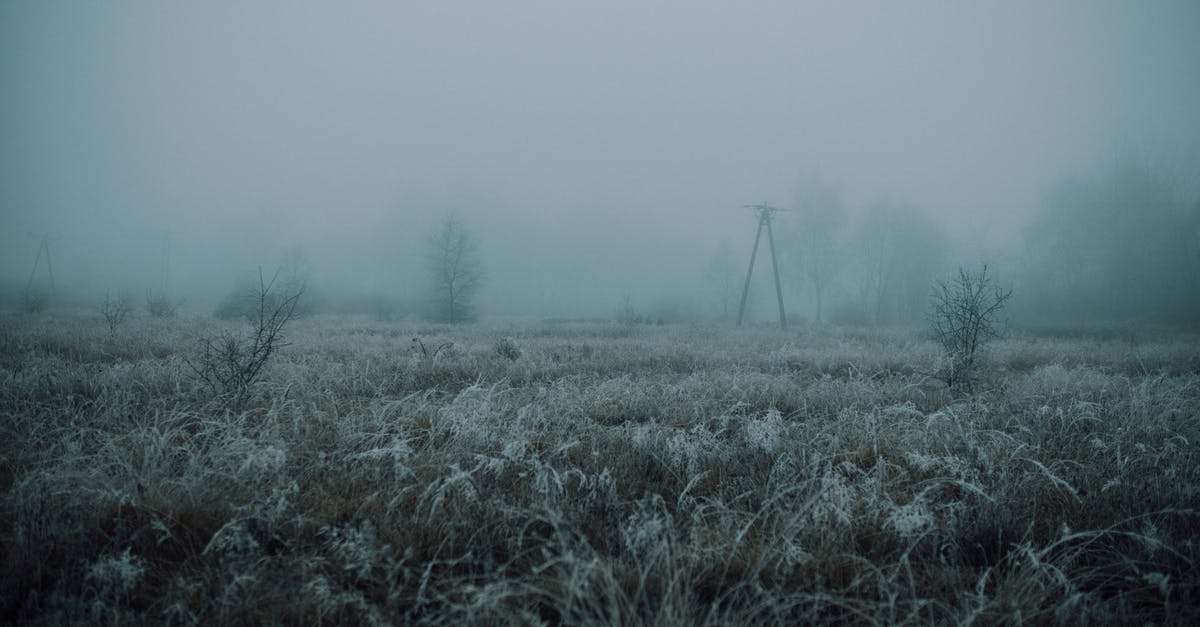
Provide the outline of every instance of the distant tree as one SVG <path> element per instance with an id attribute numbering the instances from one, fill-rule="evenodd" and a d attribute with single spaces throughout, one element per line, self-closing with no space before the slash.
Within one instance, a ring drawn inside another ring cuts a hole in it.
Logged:
<path id="1" fill-rule="evenodd" d="M 709 287 L 719 310 L 722 320 L 731 320 L 739 297 L 739 271 L 727 242 L 723 242 L 720 248 L 709 260 L 704 273 L 704 280 Z"/>
<path id="2" fill-rule="evenodd" d="M 822 323 L 824 306 L 829 291 L 842 269 L 844 258 L 841 239 L 845 221 L 844 207 L 840 191 L 825 182 L 819 171 L 813 171 L 804 175 L 795 193 L 794 209 L 797 220 L 795 235 L 791 239 L 791 247 L 800 266 L 801 273 L 812 290 L 815 301 L 814 321 Z"/>
<path id="3" fill-rule="evenodd" d="M 870 208 L 852 240 L 856 256 L 859 292 L 862 304 L 867 309 L 869 321 L 876 325 L 892 322 L 912 322 L 919 319 L 924 309 L 929 286 L 944 265 L 949 249 L 944 231 L 940 225 L 909 205 L 884 202 Z"/>
<path id="4" fill-rule="evenodd" d="M 110 293 L 106 291 L 105 298 L 99 308 L 100 312 L 104 318 L 109 328 L 111 334 L 115 334 L 118 327 L 121 326 L 132 312 L 133 308 L 133 303 L 131 298 L 128 293 L 120 292 L 114 297 Z"/>
<path id="5" fill-rule="evenodd" d="M 479 253 L 478 242 L 458 218 L 450 217 L 445 219 L 429 238 L 426 261 L 430 279 L 430 305 L 433 318 L 439 322 L 458 323 L 474 320 L 476 314 L 472 301 L 486 279 L 486 273 Z"/>
<path id="6" fill-rule="evenodd" d="M 617 309 L 615 316 L 616 323 L 626 327 L 631 327 L 645 322 L 645 318 L 637 308 L 631 296 L 625 295 Z"/>
<path id="7" fill-rule="evenodd" d="M 879 204 L 869 209 L 864 221 L 855 233 L 854 242 L 858 274 L 858 284 L 861 303 L 866 308 L 870 322 L 876 325 L 880 324 L 886 295 L 889 289 L 892 273 L 889 263 L 894 253 L 894 233 L 889 223 L 891 219 L 888 209 Z"/>
<path id="8" fill-rule="evenodd" d="M 213 315 L 220 319 L 244 318 L 253 322 L 260 316 L 264 298 L 268 300 L 265 304 L 268 308 L 275 309 L 280 304 L 274 301 L 293 300 L 288 313 L 291 318 L 301 317 L 313 313 L 308 294 L 311 267 L 306 253 L 302 247 L 294 247 L 285 252 L 273 275 L 272 284 L 274 289 L 264 293 L 262 289 L 261 268 L 257 277 L 249 274 L 242 276 L 218 304 Z"/>
<path id="9" fill-rule="evenodd" d="M 1195 323 L 1200 317 L 1200 199 L 1188 199 L 1176 181 L 1142 157 L 1126 155 L 1097 175 L 1063 180 L 1045 194 L 1042 211 L 1024 230 L 1025 245 L 1023 283 L 1030 294 L 1027 315 L 1098 320 L 1136 319 L 1163 322 Z"/>
<path id="10" fill-rule="evenodd" d="M 168 318 L 173 317 L 178 313 L 179 303 L 173 302 L 163 293 L 152 293 L 148 292 L 146 298 L 145 305 L 145 309 L 148 314 L 156 318 Z"/>
<path id="11" fill-rule="evenodd" d="M 298 293 L 303 295 L 296 303 L 294 313 L 296 317 L 308 316 L 314 313 L 316 300 L 313 296 L 311 285 L 312 266 L 307 251 L 303 246 L 298 245 L 286 250 L 279 264 L 279 276 L 282 292 L 287 294 Z"/>
<path id="12" fill-rule="evenodd" d="M 1190 212 L 1186 214 L 1184 220 L 1185 224 L 1179 236 L 1183 240 L 1184 264 L 1185 275 L 1187 279 L 1187 293 L 1191 295 L 1193 304 L 1200 302 L 1200 197 L 1193 202 Z"/>
<path id="13" fill-rule="evenodd" d="M 47 298 L 44 292 L 27 288 L 22 291 L 21 305 L 21 309 L 24 313 L 35 314 L 42 312 L 46 308 L 47 302 Z"/>
<path id="14" fill-rule="evenodd" d="M 930 286 L 937 276 L 945 271 L 950 253 L 949 239 L 942 225 L 918 210 L 910 209 L 896 216 L 893 225 L 896 231 L 896 246 L 891 263 L 894 276 L 893 289 L 893 304 L 896 320 L 905 323 L 919 322 L 926 310 Z"/>

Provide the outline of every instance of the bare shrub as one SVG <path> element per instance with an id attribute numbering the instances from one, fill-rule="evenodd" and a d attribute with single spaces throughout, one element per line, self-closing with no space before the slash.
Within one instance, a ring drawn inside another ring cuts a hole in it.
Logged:
<path id="1" fill-rule="evenodd" d="M 160 318 L 167 318 L 174 317 L 178 311 L 178 304 L 171 302 L 169 298 L 164 294 L 148 294 L 146 299 L 145 308 L 147 313 L 153 317 Z"/>
<path id="2" fill-rule="evenodd" d="M 115 334 L 118 327 L 120 326 L 127 320 L 133 309 L 132 298 L 126 293 L 118 293 L 115 298 L 107 291 L 103 302 L 100 306 L 100 311 L 108 326 L 110 334 Z"/>
<path id="3" fill-rule="evenodd" d="M 518 360 L 522 355 L 522 351 L 510 337 L 502 337 L 496 341 L 493 347 L 496 354 L 512 361 Z"/>
<path id="4" fill-rule="evenodd" d="M 47 305 L 47 296 L 42 292 L 26 288 L 22 293 L 21 309 L 24 313 L 31 314 L 36 314 L 44 311 Z"/>
<path id="5" fill-rule="evenodd" d="M 637 326 L 645 321 L 644 317 L 634 304 L 632 297 L 626 295 L 623 299 L 615 315 L 615 319 L 618 324 L 627 327 Z"/>
<path id="6" fill-rule="evenodd" d="M 312 296 L 309 290 L 311 269 L 303 250 L 298 248 L 285 254 L 272 280 L 279 288 L 267 296 L 266 308 L 269 310 L 277 308 L 279 301 L 292 295 L 305 294 L 305 298 L 298 300 L 294 308 L 295 317 L 301 317 L 313 313 Z M 233 287 L 218 304 L 213 313 L 214 317 L 224 320 L 242 318 L 254 324 L 260 316 L 262 279 L 261 274 L 257 279 L 250 273 L 239 278 Z"/>
<path id="7" fill-rule="evenodd" d="M 412 343 L 423 364 L 430 364 L 441 356 L 449 355 L 454 352 L 454 342 L 445 342 L 437 344 L 427 344 L 418 337 L 413 337 Z"/>
<path id="8" fill-rule="evenodd" d="M 926 317 L 934 338 L 946 352 L 949 362 L 936 376 L 950 386 L 965 384 L 970 385 L 974 380 L 980 350 L 985 343 L 1000 336 L 1000 314 L 1013 292 L 996 286 L 985 263 L 977 274 L 960 267 L 955 279 L 935 281 L 930 308 Z"/>
<path id="9" fill-rule="evenodd" d="M 218 338 L 205 338 L 200 341 L 201 353 L 198 363 L 191 364 L 192 369 L 203 379 L 231 400 L 235 406 L 240 406 L 245 400 L 250 387 L 254 384 L 270 357 L 285 345 L 282 333 L 283 327 L 295 317 L 296 306 L 303 292 L 303 285 L 292 285 L 279 295 L 272 292 L 278 273 L 268 282 L 264 281 L 260 268 L 259 287 L 256 294 L 257 314 L 253 322 L 254 328 L 249 337 L 226 332 Z"/>

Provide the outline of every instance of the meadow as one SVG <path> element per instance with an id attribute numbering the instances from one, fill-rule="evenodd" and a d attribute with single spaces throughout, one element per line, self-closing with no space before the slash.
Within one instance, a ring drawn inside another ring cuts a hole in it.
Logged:
<path id="1" fill-rule="evenodd" d="M 199 340 L 246 325 L 195 317 L 137 318 L 111 332 L 97 313 L 79 312 L 0 317 L 0 617 L 26 624 L 690 624 L 1198 624 L 1200 612 L 1200 337 L 1149 330 L 1016 330 L 990 346 L 978 382 L 970 388 L 949 388 L 932 377 L 942 357 L 920 330 L 802 329 L 787 331 L 700 326 L 624 326 L 601 322 L 536 322 L 457 327 L 319 316 L 293 321 L 287 341 L 238 403 L 196 376 Z"/>

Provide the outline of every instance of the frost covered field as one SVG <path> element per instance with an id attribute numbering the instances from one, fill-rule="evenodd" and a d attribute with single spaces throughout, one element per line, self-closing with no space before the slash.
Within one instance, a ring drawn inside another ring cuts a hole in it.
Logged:
<path id="1" fill-rule="evenodd" d="M 0 616 L 32 623 L 306 624 L 361 623 L 497 624 L 998 623 L 1196 623 L 1200 614 L 1200 339 L 1142 332 L 1017 335 L 993 344 L 979 385 L 972 391 L 949 390 L 922 374 L 937 368 L 937 347 L 914 332 L 748 330 L 571 324 L 455 328 L 320 317 L 297 321 L 240 408 L 196 378 L 197 340 L 224 329 L 209 319 L 137 320 L 111 334 L 95 313 L 0 319 Z"/>

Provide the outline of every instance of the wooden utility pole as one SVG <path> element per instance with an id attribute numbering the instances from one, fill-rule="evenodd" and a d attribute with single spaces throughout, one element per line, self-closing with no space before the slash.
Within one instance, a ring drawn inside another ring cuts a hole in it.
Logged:
<path id="1" fill-rule="evenodd" d="M 49 246 L 50 238 L 48 234 L 37 235 L 30 233 L 31 236 L 39 240 L 38 248 L 33 267 L 29 278 L 27 282 L 26 293 L 30 293 L 39 263 L 44 253 L 46 261 L 51 290 L 51 294 L 56 294 L 56 289 Z"/>
<path id="2" fill-rule="evenodd" d="M 772 262 L 772 267 L 778 306 L 780 327 L 782 331 L 786 329 L 786 318 L 778 269 L 777 260 L 773 238 L 772 223 L 773 216 L 779 209 L 765 204 L 748 205 L 744 207 L 755 210 L 758 220 L 758 225 L 754 245 L 739 307 L 737 322 L 737 326 L 741 326 L 744 315 L 745 307 L 762 231 L 766 227 Z"/>

